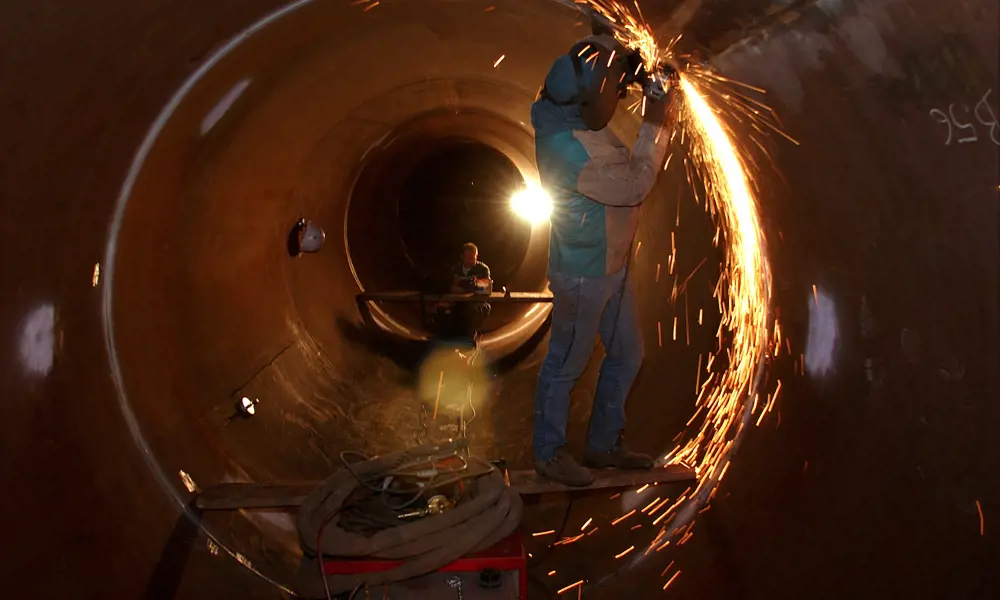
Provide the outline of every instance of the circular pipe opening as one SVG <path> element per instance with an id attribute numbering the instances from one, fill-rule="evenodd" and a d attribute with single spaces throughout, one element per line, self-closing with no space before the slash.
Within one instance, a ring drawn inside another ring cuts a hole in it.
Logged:
<path id="1" fill-rule="evenodd" d="M 522 263 L 530 241 L 531 226 L 508 210 L 509 197 L 525 183 L 515 165 L 496 149 L 472 140 L 449 139 L 430 149 L 405 177 L 402 193 L 397 201 L 395 214 L 401 225 L 401 240 L 409 267 L 419 276 L 418 285 L 429 279 L 437 283 L 444 271 L 459 260 L 461 245 L 466 242 L 475 243 L 479 249 L 480 260 L 490 266 L 494 280 L 503 283 L 515 277 Z"/>
<path id="2" fill-rule="evenodd" d="M 174 473 L 201 482 L 317 480 L 336 468 L 336 450 L 362 447 L 379 454 L 408 444 L 416 427 L 412 381 L 395 381 L 398 372 L 384 352 L 365 352 L 337 326 L 357 319 L 354 295 L 365 287 L 360 276 L 386 266 L 379 252 L 359 252 L 362 247 L 384 249 L 377 234 L 403 246 L 401 232 L 363 221 L 385 216 L 358 207 L 384 184 L 370 167 L 415 146 L 413 141 L 468 139 L 502 153 L 529 183 L 536 180 L 528 110 L 548 61 L 508 59 L 495 71 L 496 57 L 518 38 L 531 39 L 533 56 L 557 56 L 578 37 L 566 13 L 551 3 L 526 3 L 510 13 L 500 10 L 487 13 L 469 5 L 401 3 L 371 19 L 345 6 L 324 2 L 259 24 L 260 33 L 212 57 L 166 107 L 131 170 L 109 246 L 105 316 L 124 409 L 149 461 L 178 502 L 185 498 Z M 287 514 L 253 513 L 231 522 L 216 518 L 204 525 L 271 572 L 287 574 L 298 552 L 293 522 Z M 481 423 L 514 423 L 492 439 L 500 456 L 523 457 L 524 414 L 530 414 L 530 394 L 509 387 L 502 402 L 487 403 Z M 289 259 L 286 228 L 304 216 L 331 232 L 343 227 L 345 246 L 330 243 L 318 254 Z M 510 289 L 539 292 L 544 286 L 547 227 L 534 227 Z M 521 346 L 547 317 L 548 307 L 535 306 L 483 342 Z M 241 98 L 210 130 L 200 126 L 224 94 L 249 77 Z M 667 256 L 668 237 L 646 231 L 643 256 Z M 235 400 L 244 396 L 261 399 L 252 419 L 232 421 Z M 675 212 L 653 203 L 649 223 L 674 222 Z M 653 264 L 645 264 L 646 273 L 636 272 L 637 285 L 654 285 Z M 635 420 L 637 430 L 654 426 L 661 435 L 663 418 Z M 622 137 L 634 137 L 633 120 L 620 120 Z M 422 52 L 385 52 L 386 38 L 397 48 L 421 48 Z M 665 409 L 658 403 L 637 408 L 659 415 Z M 687 406 L 670 413 L 685 421 Z M 328 23 L 347 24 L 332 35 Z M 345 50 L 369 60 L 347 60 Z"/>
<path id="3" fill-rule="evenodd" d="M 451 269 L 459 260 L 462 244 L 472 242 L 480 248 L 480 260 L 490 266 L 496 289 L 534 292 L 546 290 L 547 225 L 533 226 L 516 215 L 509 206 L 512 193 L 538 178 L 528 157 L 533 152 L 532 141 L 524 126 L 482 109 L 433 110 L 411 118 L 389 132 L 381 143 L 366 154 L 350 192 L 345 222 L 346 253 L 359 288 L 364 291 L 421 290 L 431 293 L 448 290 Z M 549 305 L 496 305 L 483 329 L 483 344 L 503 355 L 529 339 L 542 326 L 549 311 Z M 378 323 L 392 334 L 409 339 L 428 338 L 419 305 L 373 303 L 370 307 Z"/>

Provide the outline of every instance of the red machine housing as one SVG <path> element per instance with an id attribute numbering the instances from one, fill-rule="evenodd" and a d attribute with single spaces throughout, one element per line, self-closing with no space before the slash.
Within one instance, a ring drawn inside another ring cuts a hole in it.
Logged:
<path id="1" fill-rule="evenodd" d="M 471 574 L 475 577 L 463 577 L 463 600 L 489 599 L 494 600 L 527 600 L 527 564 L 526 553 L 519 533 L 515 532 L 489 549 L 463 557 L 440 569 L 434 574 L 411 580 L 373 587 L 373 598 L 380 598 L 385 588 L 391 590 L 393 599 L 410 592 L 413 598 L 427 598 L 431 592 L 434 598 L 450 598 L 456 592 L 450 589 L 441 574 Z M 322 567 L 326 575 L 345 575 L 386 571 L 400 566 L 402 561 L 380 560 L 351 560 L 326 559 Z M 502 574 L 502 584 L 500 588 L 488 590 L 478 586 L 478 574 L 487 569 L 494 569 Z"/>

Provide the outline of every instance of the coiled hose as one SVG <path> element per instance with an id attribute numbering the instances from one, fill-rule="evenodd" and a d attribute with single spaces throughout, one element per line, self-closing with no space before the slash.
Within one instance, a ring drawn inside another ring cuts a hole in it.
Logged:
<path id="1" fill-rule="evenodd" d="M 298 527 L 303 554 L 296 585 L 298 594 L 306 598 L 323 598 L 354 590 L 361 585 L 378 585 L 418 577 L 435 571 L 468 554 L 488 549 L 512 533 L 519 527 L 523 508 L 521 497 L 507 486 L 502 473 L 486 463 L 475 461 L 485 468 L 469 471 L 449 480 L 462 479 L 465 491 L 461 502 L 449 511 L 368 534 L 346 530 L 337 517 L 353 494 L 375 476 L 393 471 L 401 465 L 422 456 L 441 454 L 443 445 L 426 445 L 399 453 L 354 463 L 340 470 L 321 484 L 308 496 L 300 507 Z M 401 565 L 387 571 L 341 575 L 321 575 L 320 556 L 344 560 L 374 559 L 402 561 Z"/>

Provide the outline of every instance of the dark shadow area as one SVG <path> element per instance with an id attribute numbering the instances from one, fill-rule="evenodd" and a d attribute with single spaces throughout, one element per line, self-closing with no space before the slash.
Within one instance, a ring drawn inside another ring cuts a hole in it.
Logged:
<path id="1" fill-rule="evenodd" d="M 490 364 L 492 370 L 497 376 L 502 376 L 508 373 L 520 365 L 527 358 L 537 351 L 547 336 L 551 325 L 551 318 L 546 318 L 541 327 L 513 351 Z"/>
<path id="2" fill-rule="evenodd" d="M 461 347 L 468 346 L 472 341 L 464 338 L 452 339 L 446 336 L 435 336 L 430 340 L 415 340 L 403 338 L 384 331 L 373 322 L 363 325 L 341 317 L 337 322 L 338 329 L 346 341 L 363 347 L 369 351 L 389 358 L 398 366 L 409 373 L 415 372 L 420 363 L 436 344 L 455 344 Z M 525 358 L 536 352 L 547 336 L 551 321 L 547 318 L 541 326 L 522 343 L 511 351 L 487 363 L 489 371 L 494 375 L 502 376 L 517 368 Z"/>
<path id="3" fill-rule="evenodd" d="M 289 256 L 294 258 L 299 257 L 302 253 L 301 242 L 301 238 L 306 226 L 306 222 L 305 219 L 301 219 L 295 223 L 289 231 L 286 245 Z"/>
<path id="4" fill-rule="evenodd" d="M 449 269 L 460 261 L 462 243 L 473 242 L 479 247 L 481 258 L 489 264 L 495 282 L 508 281 L 516 274 L 525 258 L 531 227 L 516 216 L 509 207 L 510 196 L 525 182 L 512 162 L 497 150 L 474 140 L 457 138 L 442 140 L 430 147 L 409 172 L 402 175 L 403 181 L 395 212 L 400 224 L 401 240 L 408 263 L 420 279 L 437 278 L 442 269 Z"/>
<path id="5" fill-rule="evenodd" d="M 189 559 L 201 532 L 202 513 L 192 502 L 184 510 L 176 522 L 165 544 L 151 576 L 148 581 L 145 592 L 142 596 L 143 600 L 173 600 L 178 597 L 178 593 Z"/>
<path id="6" fill-rule="evenodd" d="M 742 566 L 741 557 L 736 554 L 725 529 L 718 526 L 718 517 L 710 510 L 699 518 L 699 523 L 703 525 L 707 545 L 711 548 L 713 560 L 713 566 L 719 574 L 718 582 L 719 586 L 724 592 L 726 598 L 730 600 L 744 600 L 750 596 L 747 586 L 747 578 Z M 698 541 L 703 544 L 703 539 Z"/>
<path id="7" fill-rule="evenodd" d="M 369 326 L 363 326 L 345 318 L 337 318 L 337 325 L 340 333 L 348 343 L 362 347 L 381 356 L 388 357 L 399 367 L 408 373 L 413 373 L 429 350 L 430 342 L 406 339 L 391 334 L 380 329 L 374 323 Z"/>

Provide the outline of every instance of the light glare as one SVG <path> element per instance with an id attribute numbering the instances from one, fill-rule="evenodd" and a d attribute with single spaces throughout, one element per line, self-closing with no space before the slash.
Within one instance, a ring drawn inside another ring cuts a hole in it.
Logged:
<path id="1" fill-rule="evenodd" d="M 536 186 L 529 186 L 516 191 L 511 198 L 511 207 L 515 214 L 526 220 L 533 225 L 542 223 L 548 220 L 552 211 L 552 201 L 550 196 L 543 188 Z"/>

